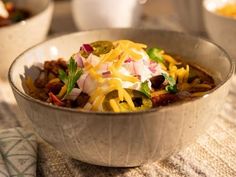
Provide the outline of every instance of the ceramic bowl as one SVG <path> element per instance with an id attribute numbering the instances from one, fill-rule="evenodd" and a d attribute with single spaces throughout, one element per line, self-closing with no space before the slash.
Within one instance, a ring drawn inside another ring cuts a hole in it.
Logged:
<path id="1" fill-rule="evenodd" d="M 137 25 L 139 19 L 141 15 L 141 1 L 146 1 L 144 0 L 128 0 L 130 1 L 124 0 L 108 0 L 110 1 L 104 0 L 72 0 L 72 3 L 71 3 L 73 18 L 76 25 L 79 30 L 87 30 L 103 28 L 127 27 L 131 27 Z"/>
<path id="2" fill-rule="evenodd" d="M 210 126 L 223 106 L 224 101 L 229 89 L 230 82 L 234 69 L 234 62 L 230 60 L 226 53 L 220 48 L 213 44 L 204 40 L 176 32 L 142 29 L 108 29 L 76 33 L 49 40 L 30 49 L 21 54 L 14 62 L 11 66 L 9 72 L 9 80 L 18 104 L 31 121 L 37 133 L 46 141 L 57 149 L 76 159 L 89 163 L 98 165 L 114 167 L 127 167 L 138 166 L 148 162 L 160 160 L 165 158 L 185 147 L 191 143 Z M 183 103 L 178 103 L 165 107 L 152 109 L 144 112 L 126 113 L 78 112 L 78 110 L 53 106 L 41 101 L 34 99 L 25 93 L 22 87 L 22 78 L 25 74 L 30 75 L 34 79 L 36 75 L 35 71 L 28 70 L 34 63 L 43 62 L 50 59 L 56 59 L 59 57 L 63 57 L 67 59 L 78 50 L 81 44 L 99 40 L 117 40 L 119 39 L 127 39 L 162 48 L 169 53 L 176 54 L 184 58 L 187 62 L 198 65 L 208 70 L 214 76 L 217 86 L 207 95 L 196 100 Z"/>
<path id="3" fill-rule="evenodd" d="M 204 11 L 204 17 L 206 29 L 209 36 L 212 40 L 223 47 L 229 54 L 233 58 L 236 60 L 236 47 L 235 49 L 236 43 L 236 19 L 231 18 L 216 14 L 215 11 L 216 9 L 221 7 L 228 3 L 235 3 L 236 5 L 236 0 L 226 0 L 222 1 L 216 0 L 205 0 L 203 1 Z"/>
<path id="4" fill-rule="evenodd" d="M 1 65 L 0 76 L 2 79 L 7 78 L 7 72 L 11 63 L 15 58 L 17 56 L 22 52 L 33 45 L 43 41 L 46 37 L 49 29 L 53 11 L 53 1 L 49 0 L 10 0 L 15 3 L 17 7 L 28 9 L 34 15 L 30 18 L 15 24 L 8 26 L 0 28 L 0 67 Z"/>

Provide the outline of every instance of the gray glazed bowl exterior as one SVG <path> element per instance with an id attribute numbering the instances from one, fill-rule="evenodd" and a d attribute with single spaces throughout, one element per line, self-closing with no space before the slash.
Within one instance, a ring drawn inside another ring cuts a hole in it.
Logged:
<path id="1" fill-rule="evenodd" d="M 198 38 L 192 37 L 181 33 L 155 30 L 141 29 L 107 29 L 76 33 L 64 36 L 47 41 L 28 50 L 19 56 L 13 63 L 9 71 L 9 80 L 17 102 L 21 109 L 28 117 L 31 121 L 37 133 L 46 141 L 57 149 L 76 159 L 89 163 L 98 165 L 114 167 L 127 167 L 138 166 L 148 162 L 160 160 L 165 158 L 185 147 L 191 143 L 210 126 L 223 106 L 224 101 L 229 89 L 230 81 L 232 77 L 234 69 L 234 64 L 223 50 L 211 43 Z M 34 99 L 24 93 L 21 80 L 20 75 L 24 75 L 25 68 L 29 67 L 36 62 L 41 62 L 59 57 L 69 58 L 71 54 L 76 52 L 81 44 L 104 39 L 108 40 L 127 39 L 148 44 L 150 46 L 157 46 L 164 49 L 170 53 L 177 54 L 182 57 L 188 62 L 204 67 L 213 75 L 217 77 L 217 87 L 209 94 L 201 98 L 189 102 L 173 104 L 169 106 L 138 113 L 106 113 L 80 112 L 76 110 L 56 107 Z"/>

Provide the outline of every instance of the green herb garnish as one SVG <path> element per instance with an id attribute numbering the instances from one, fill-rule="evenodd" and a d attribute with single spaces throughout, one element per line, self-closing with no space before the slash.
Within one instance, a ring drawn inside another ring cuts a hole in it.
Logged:
<path id="1" fill-rule="evenodd" d="M 166 91 L 170 92 L 171 93 L 176 93 L 177 92 L 177 88 L 176 81 L 173 77 L 169 76 L 165 73 L 162 73 L 162 74 L 166 80 L 167 80 L 169 84 L 165 87 Z"/>
<path id="2" fill-rule="evenodd" d="M 170 76 L 169 77 L 166 73 L 162 73 L 162 74 L 167 81 L 168 81 L 169 85 L 173 86 L 176 85 L 176 82 L 174 78 Z"/>
<path id="3" fill-rule="evenodd" d="M 148 85 L 148 81 L 143 82 L 141 83 L 141 87 L 140 92 L 141 92 L 149 98 L 151 98 L 151 92 L 150 94 L 151 91 Z"/>
<path id="4" fill-rule="evenodd" d="M 69 61 L 69 64 L 67 65 L 68 69 L 68 76 L 63 70 L 59 70 L 59 77 L 62 82 L 67 86 L 67 90 L 66 94 L 68 95 L 72 90 L 74 88 L 77 81 L 82 74 L 83 73 L 82 69 L 77 66 L 77 64 L 73 58 L 71 57 Z"/>
<path id="5" fill-rule="evenodd" d="M 158 48 L 151 48 L 147 50 L 147 54 L 149 55 L 150 59 L 156 62 L 162 62 L 163 64 L 164 60 L 164 59 L 161 53 L 160 53 L 162 50 Z"/>
<path id="6" fill-rule="evenodd" d="M 172 86 L 170 85 L 168 85 L 165 87 L 166 91 L 167 91 L 171 93 L 176 93 L 177 91 L 177 86 L 176 85 Z"/>

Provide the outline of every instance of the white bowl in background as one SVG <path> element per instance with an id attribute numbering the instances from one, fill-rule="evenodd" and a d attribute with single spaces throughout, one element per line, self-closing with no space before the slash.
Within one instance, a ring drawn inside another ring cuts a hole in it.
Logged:
<path id="1" fill-rule="evenodd" d="M 52 0 L 10 0 L 15 3 L 17 7 L 23 8 L 29 10 L 33 15 L 33 16 L 21 22 L 4 27 L 0 27 L 0 64 L 1 68 L 0 73 L 0 77 L 3 79 L 7 78 L 7 72 L 10 65 L 15 58 L 15 57 L 28 48 L 42 41 L 46 38 L 51 22 L 54 4 Z"/>
<path id="2" fill-rule="evenodd" d="M 236 0 L 226 0 L 222 1 L 216 0 L 205 0 L 203 1 L 204 11 L 204 17 L 206 29 L 209 37 L 211 39 L 215 42 L 220 45 L 229 53 L 232 58 L 236 59 L 236 19 L 217 14 L 215 11 L 219 8 L 227 4 L 228 3 L 235 3 L 236 5 Z"/>
<path id="3" fill-rule="evenodd" d="M 141 8 L 140 2 L 146 2 L 142 0 L 85 0 L 72 0 L 72 7 L 73 17 L 76 25 L 79 30 L 85 30 L 103 28 L 126 27 L 131 27 L 136 25 L 139 19 L 141 13 L 140 12 L 140 6 Z"/>
<path id="4" fill-rule="evenodd" d="M 189 32 L 195 34 L 204 34 L 205 30 L 203 21 L 202 12 L 202 0 L 172 0 L 175 10 L 176 11 L 180 22 L 183 27 Z"/>

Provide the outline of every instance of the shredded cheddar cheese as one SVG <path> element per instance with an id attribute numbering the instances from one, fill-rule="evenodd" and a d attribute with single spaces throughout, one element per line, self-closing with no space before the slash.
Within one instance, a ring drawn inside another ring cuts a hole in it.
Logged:
<path id="1" fill-rule="evenodd" d="M 145 81 L 141 81 L 142 74 L 147 74 L 144 72 L 150 72 L 145 77 L 146 81 L 153 77 L 152 73 L 159 69 L 162 72 L 157 74 L 165 73 L 166 74 L 164 86 L 159 90 L 154 90 L 147 85 L 151 92 L 149 93 L 151 97 L 155 97 L 169 93 L 168 84 L 172 83 L 175 88 L 181 91 L 187 91 L 193 88 L 200 88 L 209 89 L 212 87 L 207 84 L 203 84 L 199 83 L 199 80 L 195 80 L 191 83 L 188 84 L 190 65 L 182 66 L 182 63 L 176 60 L 171 56 L 167 54 L 162 49 L 158 49 L 158 55 L 161 55 L 162 59 L 158 60 L 150 60 L 151 54 L 150 55 L 144 50 L 147 46 L 145 44 L 137 43 L 127 40 L 119 40 L 113 42 L 113 48 L 107 53 L 99 55 L 99 61 L 96 57 L 94 61 L 90 61 L 94 58 L 84 62 L 84 69 L 94 82 L 96 82 L 96 88 L 93 89 L 89 95 L 89 104 L 86 104 L 86 109 L 103 111 L 102 105 L 107 94 L 113 91 L 117 91 L 117 96 L 109 100 L 108 99 L 110 106 L 114 112 L 119 112 L 128 110 L 135 111 L 136 109 L 131 93 L 127 89 L 132 89 L 132 87 L 124 87 L 124 83 L 134 87 L 135 88 L 140 88 L 141 83 Z M 203 94 L 206 92 L 199 92 L 192 94 L 192 97 Z M 65 89 L 62 89 L 58 96 L 62 97 Z M 172 77 L 175 81 L 168 80 L 167 77 Z M 146 65 L 146 71 L 142 65 Z M 157 67 L 151 69 L 148 67 Z M 139 60 L 143 60 L 139 63 L 138 62 Z M 135 65 L 131 62 L 136 62 Z M 138 70 L 139 74 L 136 74 Z"/>
<path id="2" fill-rule="evenodd" d="M 226 5 L 222 7 L 217 9 L 216 11 L 219 15 L 223 15 L 224 16 L 236 18 L 236 3 L 234 4 L 226 4 Z"/>
<path id="3" fill-rule="evenodd" d="M 115 46 L 120 45 L 125 48 L 134 48 L 138 50 L 140 49 L 147 48 L 147 45 L 139 43 L 135 43 L 129 40 L 117 40 L 119 41 L 114 41 L 113 43 Z"/>
<path id="4" fill-rule="evenodd" d="M 128 104 L 132 110 L 135 110 L 135 107 L 131 97 L 127 92 L 125 89 L 123 89 L 124 97 Z"/>
<path id="5" fill-rule="evenodd" d="M 55 78 L 51 80 L 50 79 L 49 83 L 55 83 L 60 82 L 60 79 L 59 78 Z"/>
<path id="6" fill-rule="evenodd" d="M 156 91 L 151 94 L 152 97 L 160 96 L 160 95 L 168 93 L 166 90 L 158 90 L 160 91 Z"/>
<path id="7" fill-rule="evenodd" d="M 103 79 L 101 75 L 96 72 L 94 68 L 92 68 L 88 70 L 89 73 L 91 77 L 95 79 L 100 83 L 104 82 L 103 81 Z"/>
<path id="8" fill-rule="evenodd" d="M 176 58 L 169 55 L 162 49 L 155 47 L 146 49 L 147 45 L 141 43 L 137 43 L 127 40 L 118 40 L 113 42 L 109 41 L 96 41 L 90 44 L 83 44 L 78 53 L 72 55 L 67 66 L 62 60 L 54 61 L 51 66 L 58 65 L 58 73 L 53 72 L 44 65 L 46 75 L 43 81 L 41 75 L 34 81 L 30 78 L 25 79 L 23 85 L 29 88 L 29 94 L 38 99 L 49 102 L 58 106 L 63 106 L 72 108 L 76 107 L 80 110 L 93 111 L 98 111 L 103 112 L 107 111 L 120 112 L 127 112 L 147 110 L 154 107 L 163 106 L 179 100 L 188 100 L 195 97 L 199 97 L 208 93 L 210 89 L 215 87 L 213 78 L 207 76 L 196 67 L 187 65 Z M 51 65 L 49 60 L 49 66 Z"/>
<path id="9" fill-rule="evenodd" d="M 159 64 L 164 71 L 167 71 L 167 67 L 162 63 L 159 63 Z"/>
<path id="10" fill-rule="evenodd" d="M 197 85 L 193 85 L 193 87 L 204 88 L 206 88 L 211 89 L 212 87 L 208 84 L 195 84 Z"/>
<path id="11" fill-rule="evenodd" d="M 120 112 L 120 109 L 118 105 L 115 100 L 116 99 L 110 99 L 109 101 L 110 105 L 114 112 Z"/>
<path id="12" fill-rule="evenodd" d="M 105 95 L 100 95 L 96 97 L 95 101 L 94 101 L 92 106 L 92 110 L 99 110 L 99 107 L 103 107 L 101 106 L 105 98 Z M 101 109 L 100 111 L 102 111 Z"/>
<path id="13" fill-rule="evenodd" d="M 101 95 L 107 93 L 100 87 L 98 87 L 95 91 L 91 93 L 89 101 L 92 102 L 95 100 L 98 95 Z"/>
<path id="14" fill-rule="evenodd" d="M 61 89 L 58 95 L 56 95 L 60 98 L 61 98 L 65 95 L 67 90 L 67 86 L 65 84 Z"/>
<path id="15" fill-rule="evenodd" d="M 207 94 L 209 92 L 196 92 L 190 95 L 193 97 L 201 97 Z"/>
<path id="16" fill-rule="evenodd" d="M 168 62 L 176 65 L 177 64 L 181 64 L 177 62 L 174 58 L 169 55 L 164 54 L 163 56 L 166 61 Z"/>
<path id="17" fill-rule="evenodd" d="M 118 71 L 112 66 L 110 67 L 110 71 L 111 71 L 113 76 L 116 77 L 120 78 L 121 80 L 125 81 L 134 82 L 132 83 L 137 82 L 139 81 L 138 78 L 131 76 L 127 76 L 123 74 L 122 74 Z"/>
<path id="18" fill-rule="evenodd" d="M 123 63 L 127 58 L 127 55 L 123 53 L 122 53 L 119 60 L 117 62 L 114 66 L 116 67 L 114 68 L 120 68 Z"/>

